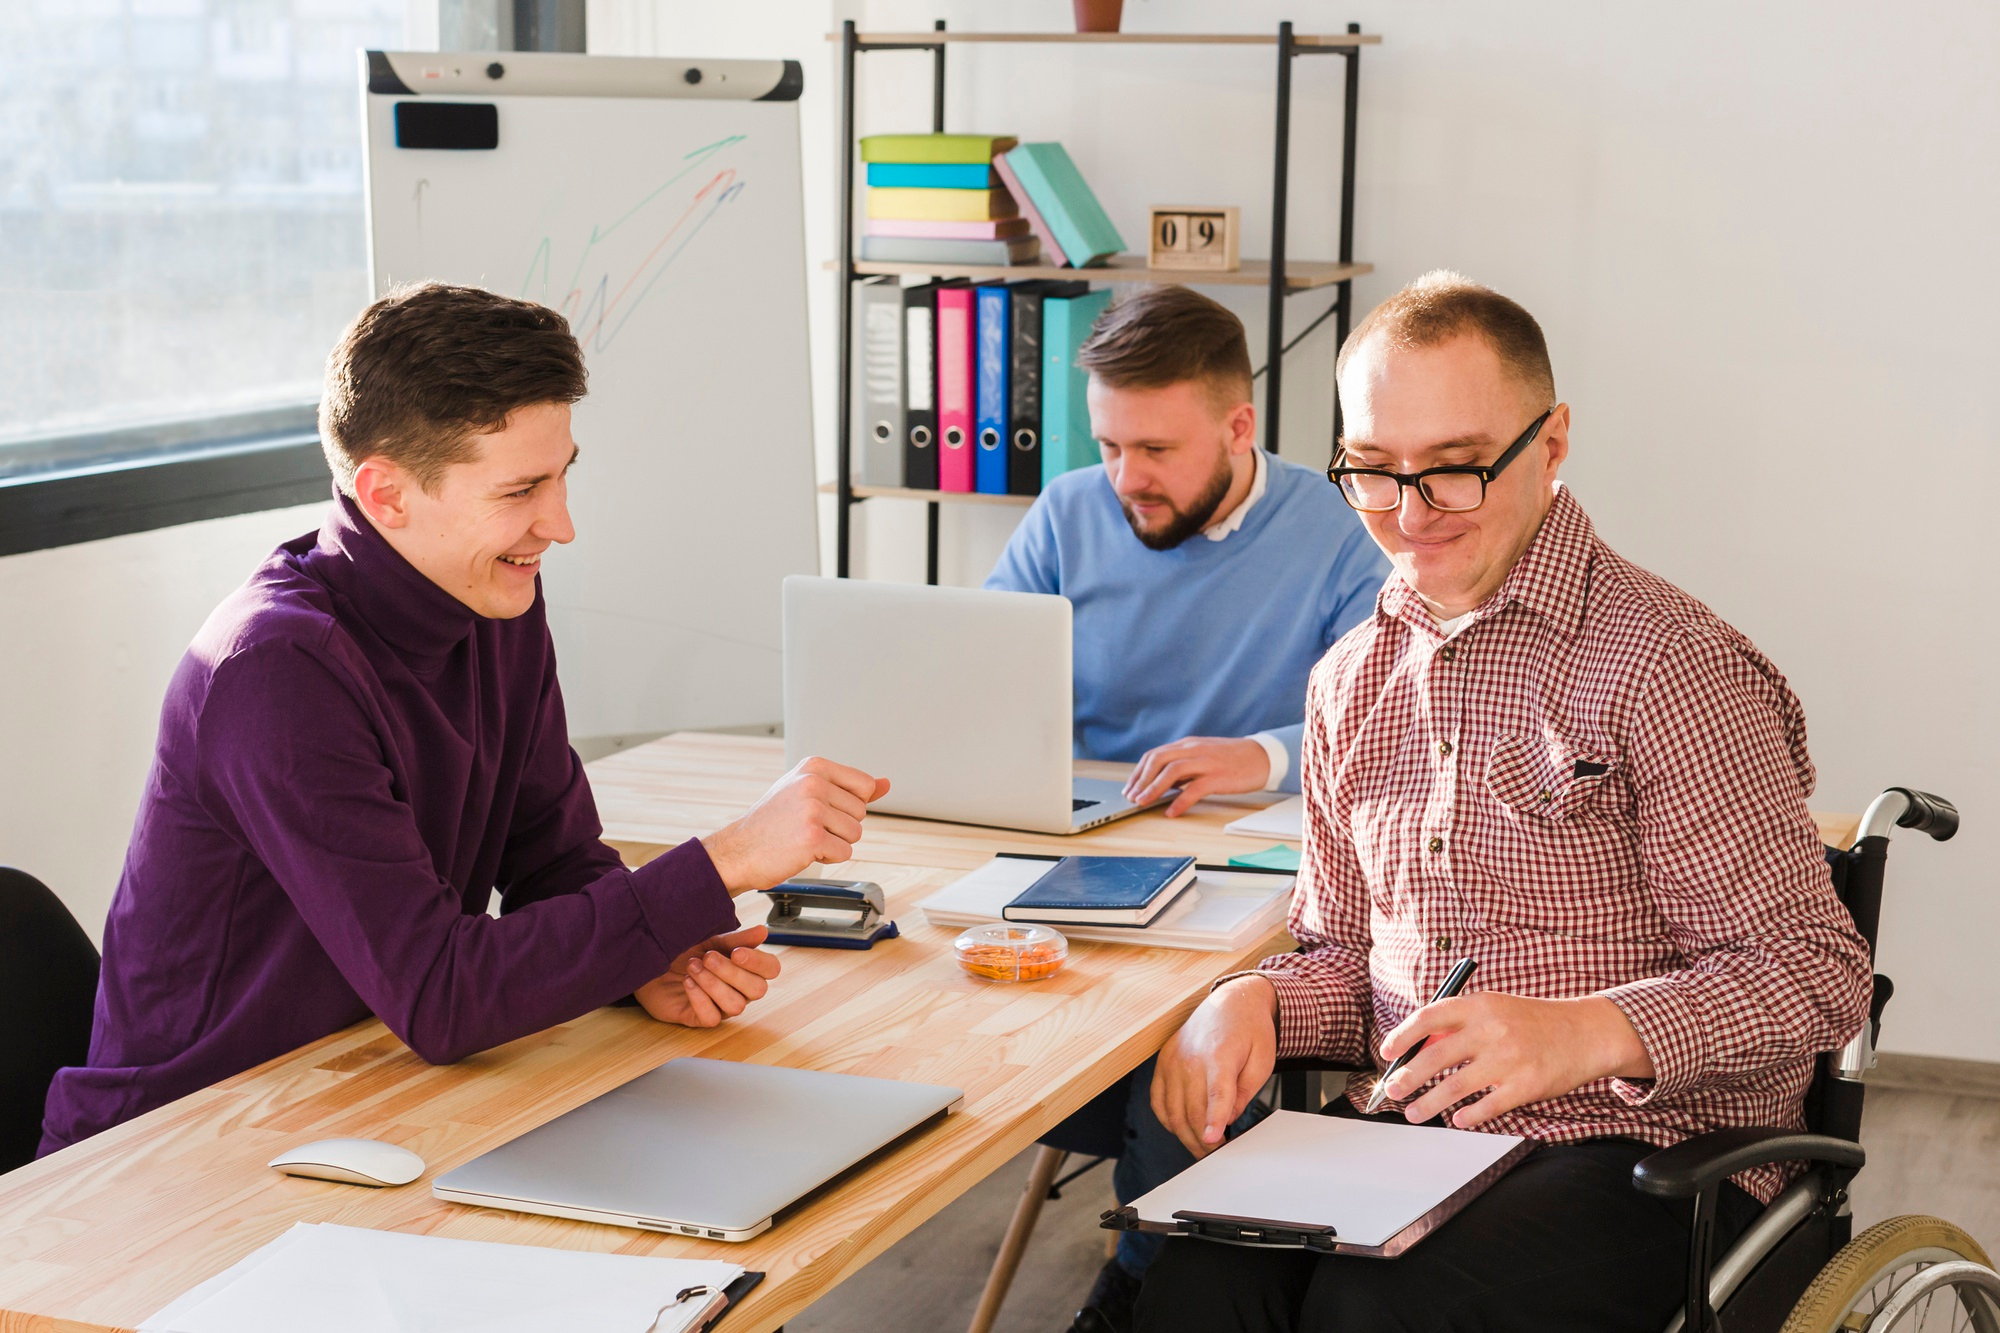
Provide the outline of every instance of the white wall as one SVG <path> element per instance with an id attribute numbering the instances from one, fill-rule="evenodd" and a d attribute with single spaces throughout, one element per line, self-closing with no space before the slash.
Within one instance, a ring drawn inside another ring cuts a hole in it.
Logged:
<path id="1" fill-rule="evenodd" d="M 1542 318 L 1576 423 L 1570 479 L 1611 543 L 1707 600 L 1759 642 L 1790 675 L 1810 711 L 1823 808 L 1857 810 L 1880 785 L 1917 784 L 1959 801 L 1968 830 L 1948 846 L 1902 838 L 1893 858 L 1881 964 L 1900 985 L 1884 1045 L 1913 1053 L 2000 1060 L 2000 972 L 1986 962 L 2000 925 L 1993 861 L 2000 856 L 1995 627 L 1977 581 L 1994 563 L 1986 547 L 2000 413 L 1988 384 L 2000 285 L 1990 222 L 2000 211 L 1999 11 L 1979 0 L 1880 9 L 1852 2 L 1601 6 L 1577 0 L 1368 0 L 1351 4 L 1129 0 L 1128 27 L 1335 30 L 1352 18 L 1387 39 L 1363 57 L 1358 254 L 1378 266 L 1357 288 L 1364 309 L 1427 267 L 1454 265 L 1519 298 Z M 311 524 L 281 513 L 0 560 L 0 698 L 0 855 L 45 872 L 94 929 L 115 877 L 166 675 L 202 615 L 274 542 Z M 1271 123 L 1268 50 L 954 48 L 947 126 L 1063 139 L 1134 246 L 1153 201 L 1240 203 L 1252 256 L 1265 251 Z M 790 56 L 806 61 L 805 137 L 819 447 L 831 475 L 834 290 L 818 267 L 833 248 L 837 62 L 821 34 L 850 12 L 867 28 L 1066 26 L 1068 4 L 811 0 L 714 7 L 683 0 L 594 0 L 590 21 L 594 50 Z M 1335 234 L 1339 58 L 1312 57 L 1297 67 L 1292 254 L 1330 256 Z M 1289 360 L 1283 448 L 1305 461 L 1326 456 L 1329 340 L 1323 330 Z M 927 56 L 868 56 L 862 131 L 928 128 Z M 921 578 L 922 506 L 862 506 L 861 572 Z M 1005 538 L 1008 513 L 946 511 L 945 578 L 976 582 Z M 1261 296 L 1227 294 L 1262 357 Z M 1295 299 L 1294 329 L 1324 300 Z"/>
<path id="2" fill-rule="evenodd" d="M 2000 11 L 1980 0 L 1893 7 L 1840 3 L 1601 5 L 1580 0 L 1293 0 L 1129 0 L 1128 28 L 1338 31 L 1351 19 L 1386 39 L 1362 57 L 1357 254 L 1378 267 L 1356 290 L 1364 309 L 1428 267 L 1455 266 L 1518 298 L 1542 319 L 1576 426 L 1569 479 L 1611 543 L 1709 602 L 1762 645 L 1789 674 L 1809 710 L 1823 809 L 1857 810 L 1884 784 L 1926 786 L 1959 802 L 1967 830 L 1948 846 L 1900 838 L 1893 859 L 1880 965 L 1899 982 L 1884 1045 L 1912 1053 L 2000 1060 L 2000 972 L 1987 961 L 2000 927 L 1996 636 L 1981 580 L 1994 566 L 1984 496 L 1994 493 L 2000 412 L 1990 386 L 2000 285 L 1991 221 L 2000 211 Z M 1267 254 L 1273 58 L 1268 50 L 999 47 L 951 50 L 947 128 L 1062 139 L 1132 245 L 1143 244 L 1146 205 L 1160 201 L 1241 205 L 1249 255 Z M 1340 59 L 1318 55 L 1296 66 L 1291 254 L 1305 259 L 1335 253 Z M 863 27 L 1061 28 L 1069 19 L 1062 0 L 1022 0 L 1003 9 L 966 0 L 866 0 Z M 1322 329 L 1288 359 L 1283 452 L 1316 463 L 1327 456 L 1330 336 Z M 869 56 L 862 131 L 926 129 L 929 91 L 920 56 Z M 1005 533 L 950 522 L 946 577 L 977 579 Z M 1211 289 L 1244 316 L 1262 360 L 1262 297 Z M 873 547 L 870 560 L 921 558 L 920 526 L 897 553 Z M 1323 297 L 1294 298 L 1293 329 L 1318 312 Z"/>
<path id="3" fill-rule="evenodd" d="M 34 873 L 58 893 L 94 939 L 99 939 L 146 775 L 164 689 L 184 649 L 216 604 L 240 584 L 279 543 L 317 528 L 324 505 L 316 505 L 220 519 L 0 559 L 0 698 L 8 701 L 0 711 L 0 861 Z"/>

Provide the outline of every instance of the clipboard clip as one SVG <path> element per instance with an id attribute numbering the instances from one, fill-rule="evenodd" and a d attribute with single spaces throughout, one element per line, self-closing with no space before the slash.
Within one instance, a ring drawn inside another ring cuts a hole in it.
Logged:
<path id="1" fill-rule="evenodd" d="M 1333 1226 L 1313 1226 L 1182 1210 L 1172 1214 L 1181 1234 L 1216 1241 L 1248 1245 L 1305 1249 L 1325 1253 L 1335 1253 L 1337 1239 Z"/>

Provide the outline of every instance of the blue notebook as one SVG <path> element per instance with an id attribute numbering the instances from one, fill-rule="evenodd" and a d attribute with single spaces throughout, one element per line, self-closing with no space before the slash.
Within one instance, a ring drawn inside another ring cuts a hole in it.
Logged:
<path id="1" fill-rule="evenodd" d="M 1196 873 L 1194 857 L 1068 856 L 1059 861 L 1002 909 L 1003 920 L 1014 922 L 1143 927 L 1171 905 L 1192 882 Z"/>
<path id="2" fill-rule="evenodd" d="M 1009 374 L 1011 357 L 1010 288 L 999 285 L 986 285 L 975 288 L 975 492 L 1002 495 L 1008 494 Z"/>

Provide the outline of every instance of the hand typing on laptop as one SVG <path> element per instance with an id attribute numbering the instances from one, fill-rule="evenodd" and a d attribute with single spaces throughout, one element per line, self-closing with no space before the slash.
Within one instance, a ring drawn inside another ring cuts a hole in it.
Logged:
<path id="1" fill-rule="evenodd" d="M 1264 744 L 1254 737 L 1187 737 L 1144 752 L 1125 786 L 1125 796 L 1136 804 L 1148 805 L 1177 787 L 1180 793 L 1165 809 L 1167 817 L 1178 817 L 1207 795 L 1265 791 L 1271 779 L 1272 759 Z"/>

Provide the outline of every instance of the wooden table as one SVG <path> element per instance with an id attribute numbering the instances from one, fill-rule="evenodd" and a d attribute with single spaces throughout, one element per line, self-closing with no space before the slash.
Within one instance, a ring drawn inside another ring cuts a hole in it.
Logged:
<path id="1" fill-rule="evenodd" d="M 1218 976 L 1286 945 L 1281 934 L 1233 956 L 1076 942 L 1066 971 L 1044 982 L 1005 986 L 962 974 L 949 956 L 953 930 L 925 926 L 913 905 L 996 850 L 1179 852 L 1220 859 L 1258 844 L 1221 834 L 1220 825 L 1262 799 L 1204 806 L 1180 821 L 1145 814 L 1069 839 L 872 817 L 857 861 L 834 872 L 880 881 L 905 934 L 864 953 L 789 948 L 774 992 L 740 1019 L 708 1032 L 661 1026 L 634 1009 L 606 1009 L 448 1067 L 428 1067 L 375 1021 L 353 1027 L 0 1178 L 0 1333 L 125 1329 L 301 1221 L 620 1253 L 720 1257 L 769 1274 L 724 1326 L 729 1333 L 773 1330 L 997 1168 L 1157 1048 Z M 734 1245 L 444 1203 L 430 1196 L 429 1179 L 675 1056 L 698 1055 L 950 1084 L 966 1090 L 965 1108 L 821 1195 L 754 1241 Z M 784 767 L 774 740 L 683 734 L 604 759 L 590 769 L 609 834 L 635 863 L 739 814 Z M 284 1146 L 350 1134 L 404 1143 L 428 1162 L 423 1181 L 381 1191 L 280 1176 L 263 1165 Z M 762 915 L 763 898 L 741 900 L 746 920 Z"/>

